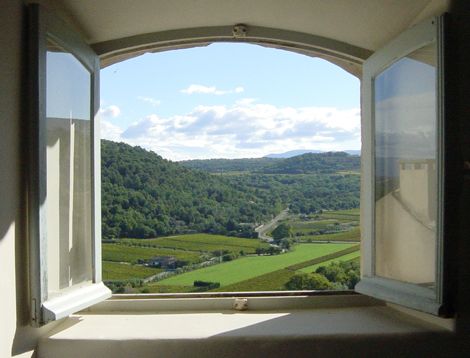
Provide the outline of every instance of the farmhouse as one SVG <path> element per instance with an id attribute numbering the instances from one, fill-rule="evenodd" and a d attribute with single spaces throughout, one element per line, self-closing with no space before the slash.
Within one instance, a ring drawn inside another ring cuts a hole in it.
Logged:
<path id="1" fill-rule="evenodd" d="M 145 265 L 148 266 L 157 268 L 170 269 L 175 269 L 177 265 L 177 261 L 175 257 L 171 256 L 156 256 L 146 260 Z"/>

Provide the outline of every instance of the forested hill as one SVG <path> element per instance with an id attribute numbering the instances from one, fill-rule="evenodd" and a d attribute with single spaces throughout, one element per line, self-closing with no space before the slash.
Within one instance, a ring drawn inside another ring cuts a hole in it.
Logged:
<path id="1" fill-rule="evenodd" d="M 271 165 L 263 169 L 263 173 L 294 174 L 321 173 L 334 173 L 340 171 L 360 171 L 360 156 L 350 155 L 344 152 L 327 152 L 325 153 L 308 153 L 301 155 L 276 161 Z"/>
<path id="2" fill-rule="evenodd" d="M 247 226 L 238 223 L 255 223 L 260 222 L 281 210 L 281 202 L 275 202 L 264 196 L 255 195 L 255 190 L 247 186 L 234 186 L 220 177 L 205 172 L 192 170 L 165 159 L 152 152 L 125 144 L 102 140 L 102 228 L 103 239 L 122 237 L 151 237 L 192 231 L 205 232 L 243 233 Z M 252 228 L 248 227 L 250 234 Z"/>
<path id="3" fill-rule="evenodd" d="M 247 171 L 252 172 L 262 172 L 267 167 L 271 166 L 278 161 L 282 162 L 284 159 L 270 158 L 262 157 L 264 158 L 254 158 L 232 159 L 217 159 L 195 160 L 180 161 L 178 163 L 188 168 L 202 170 L 212 173 L 233 172 L 243 172 Z"/>
<path id="4" fill-rule="evenodd" d="M 257 236 L 253 231 L 255 226 L 267 221 L 288 206 L 292 213 L 315 213 L 320 210 L 335 210 L 359 207 L 359 175 L 346 173 L 338 175 L 337 170 L 350 170 L 358 168 L 358 159 L 344 153 L 322 154 L 321 158 L 304 155 L 287 159 L 271 160 L 270 169 L 264 168 L 265 173 L 253 169 L 242 173 L 235 171 L 221 175 L 215 175 L 205 171 L 186 168 L 179 163 L 166 160 L 153 152 L 125 144 L 102 140 L 102 238 L 106 239 L 127 237 L 140 238 L 195 232 L 215 233 L 246 237 Z M 309 175 L 296 175 L 312 171 L 316 173 Z M 256 168 L 256 160 L 252 160 L 251 165 Z"/>
<path id="5" fill-rule="evenodd" d="M 327 152 L 325 153 L 308 153 L 288 158 L 266 158 L 225 159 L 191 160 L 178 162 L 182 165 L 189 168 L 202 170 L 213 173 L 224 172 L 247 172 L 271 174 L 299 174 L 322 173 L 334 173 L 340 171 L 360 171 L 360 157 L 342 152 Z"/>

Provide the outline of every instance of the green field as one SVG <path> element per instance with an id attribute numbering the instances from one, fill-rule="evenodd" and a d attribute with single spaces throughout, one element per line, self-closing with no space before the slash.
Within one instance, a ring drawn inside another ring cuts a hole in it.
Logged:
<path id="1" fill-rule="evenodd" d="M 229 285 L 221 287 L 211 291 L 214 292 L 222 292 L 265 291 L 272 291 L 285 290 L 284 286 L 296 272 L 286 269 L 281 269 L 262 275 L 246 280 L 242 281 Z"/>
<path id="2" fill-rule="evenodd" d="M 246 254 L 255 253 L 256 248 L 268 248 L 269 245 L 261 242 L 257 239 L 249 239 L 219 235 L 203 234 L 192 234 L 188 235 L 182 235 L 150 239 L 123 239 L 119 240 L 122 244 L 131 245 L 147 245 L 152 247 L 167 248 L 173 248 L 183 250 L 202 252 L 210 252 L 218 250 L 224 250 L 239 254 L 241 250 Z"/>
<path id="3" fill-rule="evenodd" d="M 324 211 L 320 214 L 322 218 L 341 219 L 359 220 L 360 214 L 360 210 L 361 209 L 358 208 L 354 209 L 345 210 L 329 211 Z"/>
<path id="4" fill-rule="evenodd" d="M 167 249 L 140 247 L 135 247 L 126 245 L 103 243 L 102 246 L 102 260 L 105 261 L 122 262 L 135 263 L 140 259 L 149 259 L 156 256 L 173 256 L 178 260 L 186 261 L 189 263 L 200 262 L 200 254 L 198 253 L 188 251 Z"/>
<path id="5" fill-rule="evenodd" d="M 317 233 L 326 230 L 340 230 L 341 228 L 340 223 L 343 222 L 349 223 L 350 220 L 344 220 L 326 219 L 328 220 L 308 221 L 291 221 L 289 224 L 291 228 L 292 232 L 294 236 L 302 236 L 306 234 L 312 233 Z"/>
<path id="6" fill-rule="evenodd" d="M 355 227 L 350 230 L 336 233 L 319 235 L 307 235 L 296 237 L 301 242 L 329 241 L 330 242 L 340 241 L 353 242 L 360 242 L 360 227 Z"/>
<path id="7" fill-rule="evenodd" d="M 117 280 L 140 279 L 148 277 L 156 274 L 162 271 L 161 269 L 146 267 L 138 265 L 123 264 L 115 262 L 111 262 L 104 261 L 102 264 L 102 275 L 104 281 Z"/>
<path id="8" fill-rule="evenodd" d="M 165 285 L 192 286 L 195 280 L 199 280 L 215 282 L 220 282 L 221 286 L 229 285 L 285 268 L 292 265 L 341 250 L 348 248 L 352 244 L 299 244 L 294 247 L 292 251 L 283 254 L 271 256 L 253 256 L 245 257 L 232 261 L 200 269 L 171 277 L 167 279 L 157 282 L 156 285 Z"/>
<path id="9" fill-rule="evenodd" d="M 284 222 L 290 226 L 293 235 L 298 242 L 314 242 L 318 241 L 327 242 L 343 241 L 348 242 L 360 242 L 359 214 L 360 215 L 359 209 L 350 209 L 348 210 L 326 211 L 306 216 L 304 215 L 290 215 Z"/>
<path id="10" fill-rule="evenodd" d="M 350 261 L 355 259 L 360 258 L 360 250 L 341 256 L 337 258 L 332 259 L 313 265 L 302 268 L 298 271 L 301 271 L 307 273 L 315 272 L 316 269 L 321 266 L 326 266 L 333 262 L 346 261 Z"/>

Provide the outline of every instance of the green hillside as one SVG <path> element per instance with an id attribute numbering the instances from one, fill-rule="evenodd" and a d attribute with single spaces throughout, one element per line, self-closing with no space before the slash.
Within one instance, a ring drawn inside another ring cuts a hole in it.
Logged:
<path id="1" fill-rule="evenodd" d="M 358 158 L 344 153 L 307 154 L 287 159 L 272 159 L 266 158 L 204 161 L 217 164 L 214 168 L 207 171 L 188 168 L 179 163 L 166 160 L 153 152 L 125 144 L 102 140 L 102 236 L 104 240 L 120 238 L 148 238 L 180 234 L 207 233 L 249 238 L 258 236 L 253 229 L 260 224 L 268 221 L 288 206 L 293 213 L 311 214 L 323 210 L 337 210 L 355 208 L 359 206 L 359 175 L 340 172 L 356 169 L 358 165 Z M 209 172 L 223 170 L 221 176 Z M 323 165 L 331 165 L 326 174 Z M 238 163 L 231 167 L 229 163 Z M 244 171 L 243 166 L 250 169 Z"/>
<path id="2" fill-rule="evenodd" d="M 280 202 L 266 202 L 267 198 L 257 195 L 254 190 L 246 186 L 235 187 L 223 179 L 201 171 L 190 170 L 176 163 L 166 160 L 152 152 L 125 144 L 102 140 L 102 218 L 104 239 L 124 237 L 142 238 L 191 232 L 228 233 L 234 235 L 251 236 L 252 227 L 239 223 L 257 223 L 277 213 L 281 206 Z"/>
<path id="3" fill-rule="evenodd" d="M 268 158 L 224 159 L 192 160 L 178 162 L 184 166 L 193 169 L 203 170 L 212 173 L 241 172 L 248 172 L 270 174 L 289 174 L 334 173 L 340 171 L 360 171 L 360 157 L 351 155 L 344 152 L 327 152 L 325 153 L 308 153 L 288 158 Z"/>

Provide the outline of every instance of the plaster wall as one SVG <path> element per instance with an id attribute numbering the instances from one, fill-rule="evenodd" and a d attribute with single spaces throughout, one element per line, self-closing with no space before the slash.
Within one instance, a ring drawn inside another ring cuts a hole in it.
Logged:
<path id="1" fill-rule="evenodd" d="M 0 358 L 13 357 L 32 357 L 38 338 L 50 330 L 55 325 L 49 325 L 43 328 L 37 329 L 29 326 L 28 287 L 27 275 L 28 265 L 25 227 L 24 202 L 25 198 L 24 183 L 25 162 L 22 158 L 24 145 L 23 138 L 24 108 L 21 101 L 24 81 L 23 64 L 25 22 L 23 2 L 19 0 L 2 0 L 0 15 L 0 72 L 1 76 L 0 89 L 0 131 L 1 135 L 0 146 L 0 293 L 1 314 L 0 323 Z"/>

